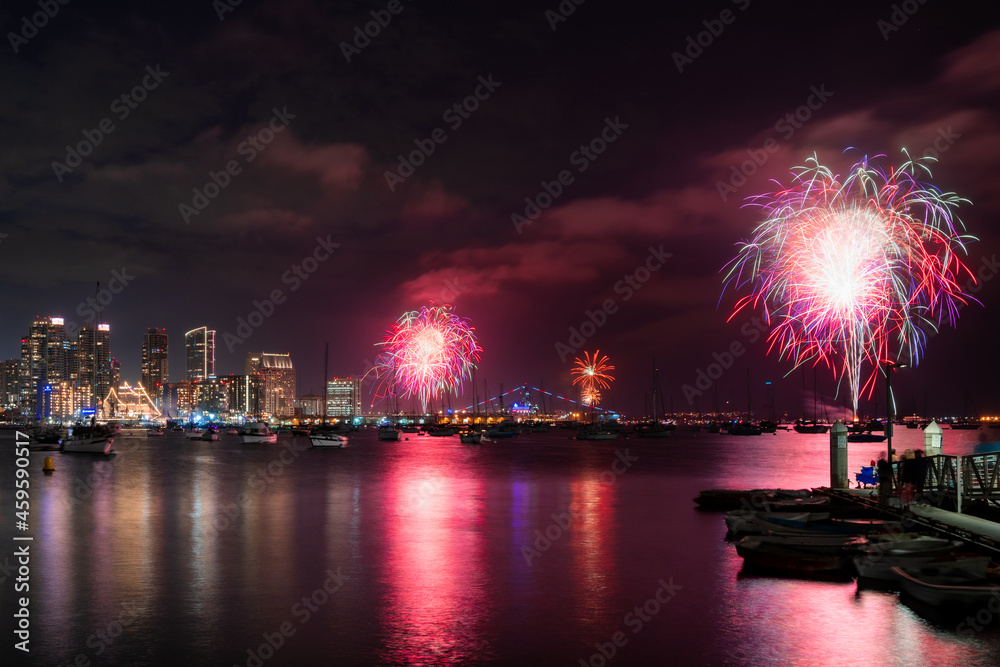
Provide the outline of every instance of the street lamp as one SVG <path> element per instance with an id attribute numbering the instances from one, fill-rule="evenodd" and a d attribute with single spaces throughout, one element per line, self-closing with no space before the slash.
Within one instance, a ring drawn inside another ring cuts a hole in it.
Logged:
<path id="1" fill-rule="evenodd" d="M 900 364 L 887 360 L 885 363 L 885 369 L 887 393 L 887 420 L 885 426 L 885 434 L 887 437 L 887 454 L 889 463 L 892 464 L 892 438 L 894 414 L 893 411 L 893 402 L 891 386 L 891 372 L 895 369 L 906 368 L 908 364 Z"/>

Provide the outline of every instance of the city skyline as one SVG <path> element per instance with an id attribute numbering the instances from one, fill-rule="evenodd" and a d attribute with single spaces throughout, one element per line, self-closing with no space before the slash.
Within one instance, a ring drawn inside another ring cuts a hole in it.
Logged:
<path id="1" fill-rule="evenodd" d="M 477 371 L 477 393 L 528 383 L 567 394 L 574 357 L 600 349 L 618 369 L 600 404 L 641 415 L 648 410 L 655 358 L 667 410 L 746 405 L 748 370 L 754 410 L 770 404 L 793 416 L 812 407 L 812 368 L 796 370 L 767 347 L 770 328 L 760 309 L 729 319 L 736 296 L 723 291 L 723 268 L 762 218 L 744 199 L 767 191 L 814 155 L 839 173 L 865 155 L 897 165 L 902 152 L 933 158 L 931 182 L 972 201 L 957 210 L 971 241 L 962 291 L 971 295 L 955 327 L 932 331 L 920 366 L 898 372 L 893 382 L 900 411 L 1000 413 L 991 310 L 997 291 L 1000 201 L 992 177 L 1000 163 L 1000 10 L 975 3 L 924 4 L 897 16 L 892 4 L 781 8 L 748 0 L 674 9 L 665 25 L 643 19 L 651 6 L 572 5 L 572 12 L 530 3 L 442 8 L 409 3 L 366 40 L 356 37 L 380 7 L 297 0 L 280 4 L 241 4 L 221 14 L 205 3 L 179 3 L 165 10 L 117 3 L 85 8 L 71 3 L 3 62 L 12 93 L 3 130 L 9 157 L 0 168 L 8 196 L 0 236 L 0 359 L 18 358 L 26 324 L 36 315 L 60 315 L 77 327 L 99 319 L 111 324 L 123 379 L 141 378 L 141 343 L 149 326 L 169 331 L 171 381 L 187 368 L 183 333 L 202 326 L 216 332 L 216 376 L 241 373 L 249 351 L 280 350 L 293 355 L 300 393 L 322 391 L 325 344 L 330 343 L 329 376 L 361 376 L 372 367 L 385 331 L 405 312 L 448 303 L 474 326 L 483 351 Z M 820 369 L 818 383 L 828 410 L 843 405 L 829 370 Z M 16 27 L 35 4 L 7 8 L 4 23 Z M 873 412 L 875 397 L 862 397 L 860 411 Z"/>

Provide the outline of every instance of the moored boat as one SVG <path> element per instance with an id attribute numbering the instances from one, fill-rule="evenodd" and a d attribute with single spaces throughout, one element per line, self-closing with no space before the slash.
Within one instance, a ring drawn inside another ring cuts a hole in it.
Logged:
<path id="1" fill-rule="evenodd" d="M 77 426 L 72 428 L 70 434 L 62 440 L 61 447 L 62 451 L 70 453 L 81 453 L 110 454 L 115 435 L 109 428 L 99 425 Z"/>
<path id="2" fill-rule="evenodd" d="M 993 576 L 982 577 L 952 572 L 940 573 L 931 568 L 926 569 L 919 565 L 913 567 L 893 566 L 892 571 L 899 579 L 903 592 L 922 602 L 939 607 L 969 607 L 985 605 L 995 598 L 1000 598 L 1000 578 Z"/>
<path id="3" fill-rule="evenodd" d="M 485 433 L 481 431 L 472 431 L 468 432 L 460 433 L 460 442 L 464 444 L 481 444 L 485 442 L 489 442 L 489 440 Z"/>
<path id="4" fill-rule="evenodd" d="M 277 433 L 271 430 L 265 422 L 260 422 L 248 425 L 240 434 L 240 439 L 243 444 L 265 444 L 277 442 Z"/>
<path id="5" fill-rule="evenodd" d="M 386 425 L 378 427 L 377 431 L 377 438 L 381 441 L 400 441 L 402 433 L 399 429 L 391 425 Z"/>
<path id="6" fill-rule="evenodd" d="M 749 536 L 741 539 L 736 545 L 737 553 L 744 558 L 744 563 L 754 566 L 774 570 L 798 572 L 831 572 L 844 570 L 851 553 L 849 540 L 839 543 L 835 541 L 818 543 L 800 542 L 796 543 L 780 539 L 770 539 L 759 536 Z"/>
<path id="7" fill-rule="evenodd" d="M 614 440 L 618 438 L 618 433 L 597 428 L 583 428 L 578 431 L 576 438 L 578 440 L 587 440 L 591 441 L 602 440 Z"/>
<path id="8" fill-rule="evenodd" d="M 830 512 L 763 512 L 750 509 L 737 509 L 729 512 L 725 515 L 724 520 L 728 530 L 732 534 L 762 534 L 769 529 L 774 529 L 773 525 L 767 523 L 768 518 L 777 517 L 792 522 L 797 526 L 805 526 L 813 522 L 828 520 L 832 516 Z"/>
<path id="9" fill-rule="evenodd" d="M 157 426 L 146 430 L 146 437 L 156 437 L 165 436 L 165 430 L 161 427 Z"/>
<path id="10" fill-rule="evenodd" d="M 339 448 L 344 446 L 347 440 L 346 436 L 330 431 L 314 431 L 309 437 L 311 446 L 315 448 Z"/>

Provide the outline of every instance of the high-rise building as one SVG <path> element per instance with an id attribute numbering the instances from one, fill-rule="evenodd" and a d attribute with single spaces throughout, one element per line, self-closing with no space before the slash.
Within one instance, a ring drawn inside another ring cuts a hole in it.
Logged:
<path id="1" fill-rule="evenodd" d="M 89 407 L 99 408 L 101 403 L 109 394 L 112 384 L 112 370 L 110 350 L 110 326 L 106 323 L 96 324 L 89 323 L 83 325 L 80 329 L 77 336 L 76 353 L 79 377 L 79 384 L 91 385 Z"/>
<path id="2" fill-rule="evenodd" d="M 69 380 L 70 366 L 67 357 L 71 347 L 67 340 L 63 317 L 37 317 L 30 325 L 28 336 L 22 339 L 21 380 L 20 400 L 22 411 L 38 419 L 50 416 L 47 408 L 46 387 Z"/>
<path id="3" fill-rule="evenodd" d="M 18 407 L 20 399 L 20 369 L 21 363 L 19 359 L 8 359 L 0 364 L 0 410 L 9 410 Z"/>
<path id="4" fill-rule="evenodd" d="M 361 415 L 361 402 L 360 379 L 355 377 L 335 378 L 328 381 L 326 392 L 327 409 L 326 416 L 340 418 Z"/>
<path id="5" fill-rule="evenodd" d="M 262 413 L 263 397 L 263 377 L 259 374 L 246 375 L 234 374 L 221 377 L 228 383 L 229 391 L 229 407 L 231 416 L 257 417 Z"/>
<path id="6" fill-rule="evenodd" d="M 298 401 L 301 416 L 318 417 L 322 415 L 322 406 L 323 396 L 311 393 L 301 396 Z"/>
<path id="7" fill-rule="evenodd" d="M 195 406 L 194 401 L 194 393 L 193 382 L 185 381 L 165 383 L 163 387 L 163 402 L 162 411 L 168 418 L 183 419 L 189 416 Z"/>
<path id="8" fill-rule="evenodd" d="M 193 383 L 193 409 L 203 414 L 215 414 L 226 413 L 230 412 L 229 401 L 230 395 L 228 381 L 215 377 L 211 377 Z"/>
<path id="9" fill-rule="evenodd" d="M 162 401 L 163 385 L 169 381 L 168 347 L 168 336 L 164 328 L 147 328 L 142 347 L 141 370 L 141 384 L 148 394 L 159 407 Z"/>
<path id="10" fill-rule="evenodd" d="M 247 375 L 259 374 L 262 380 L 263 388 L 263 397 L 262 414 L 278 417 L 293 417 L 295 412 L 296 382 L 296 373 L 289 354 L 266 353 L 254 354 L 250 353 L 246 365 Z"/>
<path id="11" fill-rule="evenodd" d="M 216 332 L 203 326 L 190 331 L 185 334 L 186 362 L 186 379 L 192 381 L 200 380 L 215 376 L 215 340 Z"/>

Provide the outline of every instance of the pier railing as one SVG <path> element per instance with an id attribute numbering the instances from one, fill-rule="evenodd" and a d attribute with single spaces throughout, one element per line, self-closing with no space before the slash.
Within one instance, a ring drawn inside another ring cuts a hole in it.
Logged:
<path id="1" fill-rule="evenodd" d="M 1000 503 L 1000 453 L 986 453 L 961 456 L 938 455 L 927 457 L 927 468 L 924 488 L 924 492 L 936 492 L 956 499 L 960 488 L 962 501 L 983 500 Z M 898 462 L 893 464 L 895 489 L 901 488 L 901 468 Z"/>
<path id="2" fill-rule="evenodd" d="M 1000 501 L 1000 467 L 998 467 L 998 453 L 990 453 L 966 455 L 962 457 L 962 480 L 963 498 L 968 500 L 983 499 L 993 501 Z"/>

